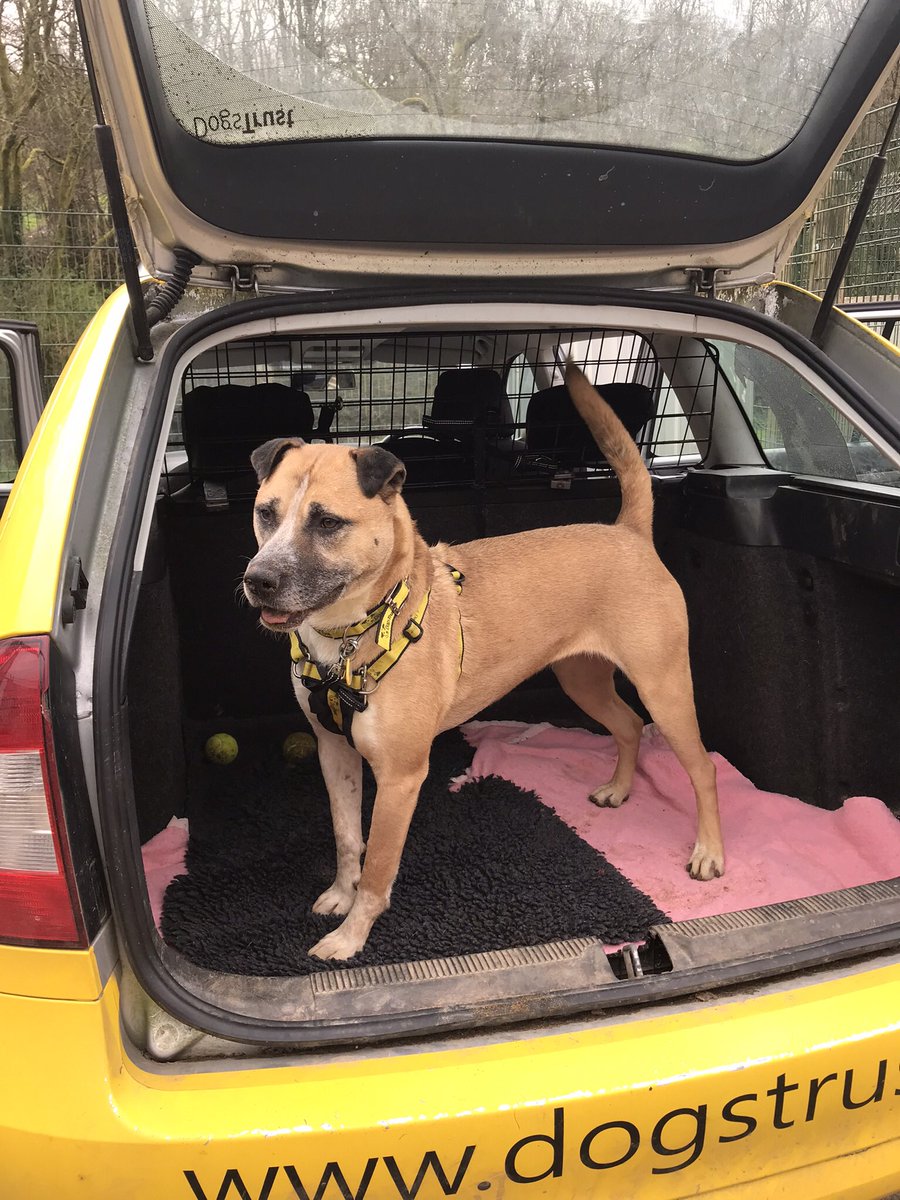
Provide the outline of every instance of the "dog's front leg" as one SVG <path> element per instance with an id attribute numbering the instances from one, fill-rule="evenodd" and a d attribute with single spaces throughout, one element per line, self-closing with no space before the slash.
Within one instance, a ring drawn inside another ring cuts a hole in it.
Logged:
<path id="1" fill-rule="evenodd" d="M 342 736 L 325 731 L 316 723 L 320 764 L 328 792 L 336 847 L 336 876 L 332 885 L 320 895 L 313 905 L 313 913 L 346 915 L 353 905 L 360 876 L 360 858 L 365 848 L 362 837 L 361 824 L 362 759 L 358 751 Z"/>
<path id="2" fill-rule="evenodd" d="M 375 920 L 389 907 L 391 890 L 397 874 L 409 827 L 421 787 L 427 773 L 428 763 L 427 757 L 415 766 L 402 769 L 399 764 L 372 764 L 377 786 L 376 796 L 363 869 L 353 905 L 343 923 L 311 948 L 310 955 L 323 959 L 344 960 L 358 953 L 364 946 Z"/>

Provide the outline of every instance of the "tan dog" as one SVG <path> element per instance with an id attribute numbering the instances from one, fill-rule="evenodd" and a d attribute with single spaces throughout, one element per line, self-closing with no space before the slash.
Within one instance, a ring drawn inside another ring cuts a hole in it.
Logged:
<path id="1" fill-rule="evenodd" d="M 714 767 L 701 742 L 693 701 L 686 611 L 681 591 L 656 554 L 652 541 L 651 480 L 632 438 L 579 370 L 570 364 L 565 379 L 576 406 L 620 480 L 623 501 L 617 523 L 540 529 L 453 546 L 428 547 L 417 531 L 400 492 L 406 471 L 398 459 L 379 447 L 358 449 L 282 438 L 265 444 L 251 456 L 260 482 L 253 521 L 260 549 L 245 571 L 244 590 L 268 629 L 295 632 L 295 691 L 317 734 L 321 766 L 329 794 L 337 852 L 336 880 L 314 903 L 314 912 L 345 915 L 345 920 L 309 951 L 320 959 L 349 959 L 363 947 L 374 922 L 387 907 L 435 735 L 460 724 L 549 664 L 569 697 L 613 734 L 619 754 L 615 774 L 590 797 L 598 805 L 618 807 L 629 795 L 643 723 L 616 693 L 612 675 L 617 666 L 628 675 L 692 781 L 698 805 L 698 835 L 687 868 L 694 878 L 709 879 L 725 870 Z M 371 764 L 378 790 L 366 849 L 360 830 L 362 756 Z M 410 590 L 385 638 L 381 625 L 384 599 L 404 580 Z M 406 648 L 380 681 L 359 670 L 380 658 L 380 644 Z M 341 636 L 374 609 L 376 622 L 355 638 Z M 344 678 L 359 685 L 341 693 L 364 710 L 338 704 L 338 686 Z M 336 729 L 342 715 L 352 722 L 352 743 Z M 461 592 L 447 567 L 449 561 L 466 577 Z M 428 608 L 418 622 L 408 623 L 428 595 Z M 299 669 L 324 678 L 324 683 L 297 678 Z"/>

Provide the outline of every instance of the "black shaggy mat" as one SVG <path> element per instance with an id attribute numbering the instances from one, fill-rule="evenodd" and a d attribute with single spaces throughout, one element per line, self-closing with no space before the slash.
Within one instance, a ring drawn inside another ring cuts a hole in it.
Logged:
<path id="1" fill-rule="evenodd" d="M 609 943 L 641 939 L 652 924 L 667 920 L 651 901 L 532 794 L 496 777 L 468 784 L 455 793 L 447 786 L 471 761 L 472 751 L 456 731 L 437 739 L 388 911 L 376 923 L 365 948 L 351 964 L 383 964 L 543 943 L 564 938 L 594 935 Z M 187 875 L 175 878 L 166 892 L 161 920 L 164 939 L 196 964 L 215 971 L 253 975 L 299 975 L 333 967 L 309 957 L 306 950 L 339 921 L 311 914 L 311 904 L 333 878 L 334 850 L 327 797 L 316 760 L 293 768 L 279 760 L 277 748 L 245 758 L 243 742 L 239 759 L 226 769 L 206 766 L 194 777 L 206 783 L 206 796 L 191 798 Z M 371 814 L 373 785 L 367 770 L 364 792 L 364 830 Z"/>

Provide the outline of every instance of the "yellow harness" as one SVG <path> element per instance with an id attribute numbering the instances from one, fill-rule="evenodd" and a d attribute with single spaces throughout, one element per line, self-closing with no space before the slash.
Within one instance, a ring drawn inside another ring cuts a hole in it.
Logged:
<path id="1" fill-rule="evenodd" d="M 368 696 L 374 692 L 381 680 L 399 660 L 409 646 L 420 640 L 424 631 L 423 622 L 430 600 L 430 588 L 426 593 L 400 634 L 395 638 L 393 634 L 394 623 L 409 596 L 409 583 L 404 579 L 398 583 L 386 597 L 359 621 L 342 629 L 316 630 L 322 636 L 340 640 L 339 663 L 327 665 L 316 663 L 295 630 L 289 634 L 293 671 L 310 693 L 310 709 L 323 726 L 331 732 L 342 734 L 353 745 L 351 730 L 353 717 L 367 708 Z M 381 651 L 373 660 L 357 669 L 353 668 L 352 659 L 357 650 L 360 637 L 377 623 L 376 644 Z M 464 646 L 461 616 L 458 629 L 459 647 L 458 674 L 462 671 Z M 447 564 L 458 592 L 462 592 L 463 574 Z"/>

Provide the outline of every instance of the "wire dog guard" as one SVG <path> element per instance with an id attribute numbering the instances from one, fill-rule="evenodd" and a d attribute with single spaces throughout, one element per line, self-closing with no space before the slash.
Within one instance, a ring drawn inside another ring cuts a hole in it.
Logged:
<path id="1" fill-rule="evenodd" d="M 575 329 L 452 331 L 292 336 L 227 342 L 197 357 L 186 373 L 167 445 L 165 489 L 171 494 L 193 488 L 208 503 L 252 496 L 256 482 L 248 463 L 253 448 L 272 437 L 297 436 L 309 441 L 355 445 L 382 444 L 405 462 L 408 489 L 508 486 L 544 481 L 558 488 L 573 479 L 609 474 L 609 467 L 571 403 L 563 383 L 561 364 L 569 354 L 614 408 L 652 466 L 677 468 L 702 462 L 707 454 L 719 371 L 716 347 L 697 339 L 656 335 L 653 339 L 636 330 Z"/>

